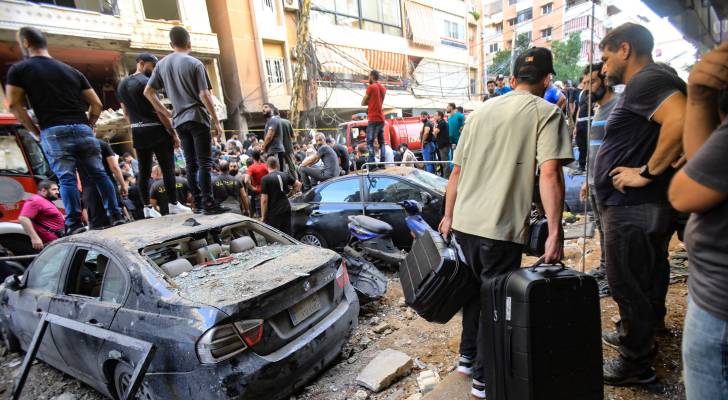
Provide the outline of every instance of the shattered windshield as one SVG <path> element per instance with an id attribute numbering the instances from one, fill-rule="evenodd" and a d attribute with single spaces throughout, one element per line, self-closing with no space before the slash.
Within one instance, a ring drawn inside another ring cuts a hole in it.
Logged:
<path id="1" fill-rule="evenodd" d="M 405 178 L 412 181 L 436 191 L 441 193 L 445 193 L 447 185 L 447 180 L 443 178 L 433 174 L 416 169 L 413 169 L 411 173 L 405 176 Z"/>

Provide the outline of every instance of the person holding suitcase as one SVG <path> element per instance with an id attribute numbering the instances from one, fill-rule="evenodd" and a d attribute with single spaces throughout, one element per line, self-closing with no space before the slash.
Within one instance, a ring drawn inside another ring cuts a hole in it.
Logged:
<path id="1" fill-rule="evenodd" d="M 479 299 L 464 306 L 460 362 L 472 360 L 473 384 L 471 394 L 479 398 L 487 398 L 499 400 L 505 398 L 505 388 L 499 383 L 496 372 L 505 370 L 502 352 L 494 341 L 485 340 L 500 317 L 494 308 L 487 308 L 497 294 L 492 282 L 520 268 L 522 253 L 528 232 L 528 219 L 532 203 L 536 172 L 540 168 L 540 192 L 550 231 L 546 244 L 545 263 L 555 263 L 561 260 L 563 240 L 561 221 L 564 193 L 563 165 L 573 160 L 570 137 L 565 117 L 556 106 L 542 98 L 554 72 L 552 54 L 547 48 L 531 48 L 518 57 L 514 66 L 512 82 L 516 90 L 487 102 L 472 113 L 467 120 L 453 158 L 454 167 L 448 182 L 445 213 L 438 229 L 445 236 L 453 232 L 461 246 L 468 265 L 472 268 L 480 287 Z"/>

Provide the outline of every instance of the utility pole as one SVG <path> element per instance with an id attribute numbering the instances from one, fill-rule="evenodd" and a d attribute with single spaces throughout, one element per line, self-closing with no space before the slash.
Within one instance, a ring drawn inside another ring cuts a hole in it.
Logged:
<path id="1" fill-rule="evenodd" d="M 517 31 L 518 23 L 515 23 L 513 29 L 513 34 L 511 52 L 511 57 L 510 70 L 512 74 L 512 70 L 513 72 L 516 56 L 516 45 L 518 32 Z"/>
<path id="2" fill-rule="evenodd" d="M 290 119 L 293 126 L 297 128 L 301 125 L 300 117 L 301 111 L 299 107 L 306 107 L 308 103 L 304 94 L 304 71 L 306 70 L 307 50 L 309 46 L 310 36 L 309 25 L 312 0 L 299 0 L 299 8 L 297 29 L 296 58 L 296 68 L 293 81 L 293 85 L 290 106 Z M 303 101 L 303 104 L 299 104 Z"/>

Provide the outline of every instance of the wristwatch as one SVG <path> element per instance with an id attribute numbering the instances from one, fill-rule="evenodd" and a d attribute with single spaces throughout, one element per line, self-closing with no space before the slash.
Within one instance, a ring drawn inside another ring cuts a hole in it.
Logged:
<path id="1" fill-rule="evenodd" d="M 647 163 L 640 168 L 640 170 L 639 175 L 644 178 L 649 180 L 653 180 L 657 177 L 651 174 L 650 175 L 649 169 Z"/>

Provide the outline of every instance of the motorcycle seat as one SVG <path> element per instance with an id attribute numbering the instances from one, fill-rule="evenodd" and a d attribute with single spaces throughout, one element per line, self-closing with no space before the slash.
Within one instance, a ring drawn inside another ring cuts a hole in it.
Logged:
<path id="1" fill-rule="evenodd" d="M 376 233 L 382 234 L 391 233 L 393 229 L 391 225 L 387 223 L 374 218 L 362 215 L 349 217 L 354 223 L 371 232 Z"/>

